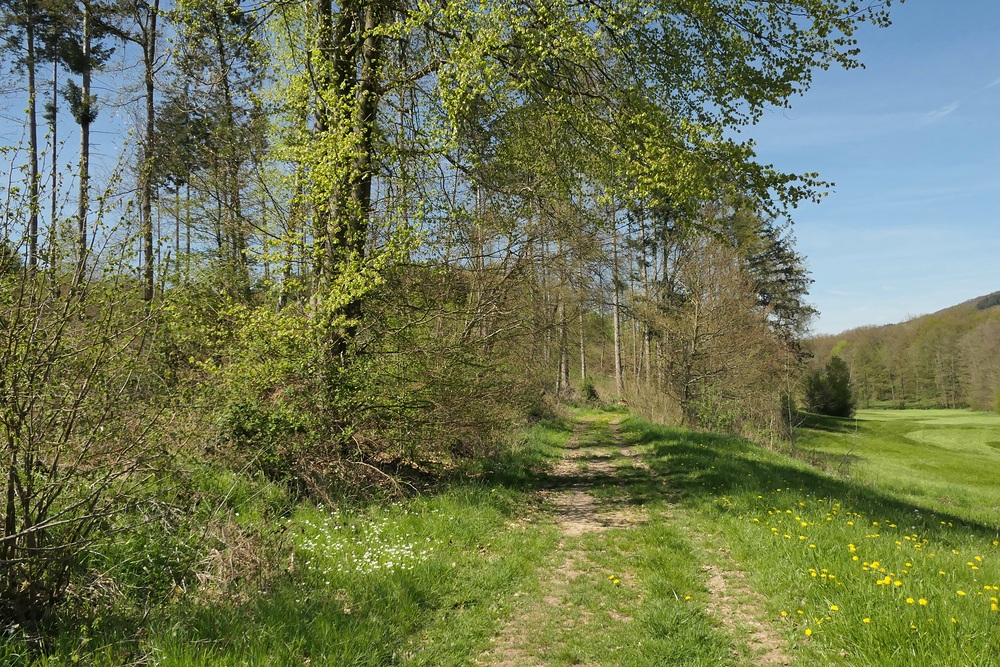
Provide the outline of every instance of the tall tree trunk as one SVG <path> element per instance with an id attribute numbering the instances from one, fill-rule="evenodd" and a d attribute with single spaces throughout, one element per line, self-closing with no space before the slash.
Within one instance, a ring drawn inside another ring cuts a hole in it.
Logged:
<path id="1" fill-rule="evenodd" d="M 613 306 L 613 343 L 614 371 L 616 391 L 620 396 L 623 392 L 624 386 L 622 372 L 622 349 L 620 315 L 620 285 L 618 268 L 617 228 L 614 209 L 612 205 L 611 214 L 612 268 Z"/>
<path id="2" fill-rule="evenodd" d="M 642 270 L 642 292 L 647 308 L 646 316 L 642 325 L 643 335 L 643 347 L 642 354 L 644 362 L 644 370 L 645 382 L 647 386 L 652 386 L 652 331 L 651 314 L 648 310 L 648 306 L 652 301 L 652 291 L 650 281 L 649 263 L 647 259 L 646 246 L 644 242 L 640 245 L 642 249 L 639 258 Z M 638 220 L 640 227 L 640 239 L 646 242 L 645 211 L 640 207 L 637 213 Z"/>
<path id="3" fill-rule="evenodd" d="M 58 208 L 57 202 L 58 196 L 58 66 L 58 59 L 53 58 L 52 91 L 51 111 L 49 115 L 52 150 L 50 208 L 48 262 L 48 268 L 53 281 L 56 272 L 57 256 L 57 245 L 56 240 L 58 232 L 58 226 L 57 222 Z"/>
<path id="4" fill-rule="evenodd" d="M 316 0 L 317 22 L 316 47 L 323 61 L 315 66 L 317 87 L 314 132 L 318 139 L 331 133 L 354 151 L 350 162 L 336 166 L 331 189 L 315 201 L 314 228 L 316 287 L 320 290 L 331 284 L 348 264 L 362 260 L 366 254 L 374 170 L 374 143 L 381 90 L 382 39 L 378 32 L 384 13 L 381 3 L 358 0 L 345 0 L 339 3 L 339 11 L 335 14 L 330 0 Z M 356 296 L 339 309 L 339 314 L 346 317 L 348 323 L 340 333 L 333 334 L 328 351 L 330 364 L 344 358 L 362 315 L 362 300 Z"/>
<path id="5" fill-rule="evenodd" d="M 562 242 L 560 239 L 557 243 L 557 250 L 559 266 L 559 281 L 557 299 L 557 318 L 559 330 L 559 362 L 557 384 L 557 390 L 561 392 L 569 391 L 568 327 L 568 322 L 566 312 L 567 283 L 566 276 L 566 265 Z"/>
<path id="6" fill-rule="evenodd" d="M 36 102 L 36 63 L 34 2 L 29 0 L 25 4 L 26 11 L 25 24 L 26 53 L 25 62 L 28 80 L 29 161 L 29 214 L 27 234 L 28 238 L 28 256 L 27 261 L 29 272 L 33 274 L 37 270 L 38 258 L 38 223 L 40 204 L 39 200 L 38 137 Z"/>
<path id="7" fill-rule="evenodd" d="M 368 222 L 371 209 L 372 184 L 374 175 L 373 164 L 374 141 L 379 97 L 379 80 L 382 58 L 382 38 L 377 32 L 381 19 L 378 13 L 380 9 L 377 3 L 370 3 L 363 9 L 364 19 L 364 39 L 361 46 L 361 69 L 358 84 L 356 130 L 360 136 L 354 164 L 353 200 L 357 207 L 357 218 L 352 225 L 347 226 L 349 248 L 360 257 L 364 256 L 367 242 Z"/>
<path id="8" fill-rule="evenodd" d="M 90 132 L 92 119 L 91 98 L 91 21 L 89 5 L 83 2 L 83 22 L 82 29 L 83 65 L 81 90 L 82 106 L 80 118 L 81 134 L 79 172 L 77 263 L 74 286 L 80 286 L 84 280 L 87 268 L 88 242 L 89 182 Z"/>
<path id="9" fill-rule="evenodd" d="M 154 259 L 152 219 L 152 202 L 153 196 L 152 169 L 154 138 L 155 106 L 154 107 L 155 67 L 158 9 L 160 0 L 154 0 L 149 7 L 146 24 L 143 28 L 143 41 L 142 45 L 144 72 L 145 100 L 145 120 L 142 162 L 139 175 L 140 181 L 140 223 L 144 257 L 143 274 L 143 299 L 150 302 L 154 296 Z"/>
<path id="10" fill-rule="evenodd" d="M 580 367 L 581 375 L 580 379 L 581 385 L 586 381 L 587 373 L 585 325 L 586 305 L 584 295 L 585 294 L 586 276 L 583 259 L 579 258 L 579 263 L 580 287 L 579 309 L 580 329 L 579 335 L 580 345 Z"/>
<path id="11" fill-rule="evenodd" d="M 220 26 L 215 25 L 215 44 L 217 60 L 224 71 L 220 79 L 223 96 L 223 144 L 222 190 L 218 198 L 225 203 L 221 212 L 224 217 L 221 222 L 224 237 L 226 241 L 227 273 L 235 293 L 244 299 L 250 299 L 250 283 L 247 238 L 242 211 L 242 200 L 237 143 L 238 137 L 235 109 L 228 72 L 231 58 L 226 49 L 226 42 Z"/>
<path id="12" fill-rule="evenodd" d="M 185 224 L 185 260 L 184 281 L 185 285 L 189 283 L 190 279 L 191 257 L 192 253 L 191 234 L 192 223 L 191 214 L 191 191 L 190 182 L 185 182 L 185 204 L 184 208 Z"/>

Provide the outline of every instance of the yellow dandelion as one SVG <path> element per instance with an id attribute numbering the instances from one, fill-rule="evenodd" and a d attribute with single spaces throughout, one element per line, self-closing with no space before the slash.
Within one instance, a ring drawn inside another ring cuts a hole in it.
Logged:
<path id="1" fill-rule="evenodd" d="M 808 627 L 805 631 L 805 636 L 809 637 L 810 636 L 812 635 L 812 630 L 809 628 Z"/>
<path id="2" fill-rule="evenodd" d="M 866 617 L 866 618 L 863 619 L 863 623 L 868 624 L 872 623 L 871 622 L 871 619 Z"/>
<path id="3" fill-rule="evenodd" d="M 831 611 L 839 611 L 839 607 L 836 605 L 831 605 L 830 608 Z"/>
<path id="4" fill-rule="evenodd" d="M 911 597 L 910 597 L 906 599 L 907 604 L 914 604 L 915 600 Z"/>
<path id="5" fill-rule="evenodd" d="M 922 606 L 926 606 L 929 604 L 927 599 L 922 598 L 920 599 L 919 600 L 919 604 Z"/>
<path id="6" fill-rule="evenodd" d="M 966 594 L 966 592 L 962 590 L 958 590 L 957 593 L 957 595 L 961 596 L 965 596 Z"/>
<path id="7" fill-rule="evenodd" d="M 786 617 L 788 616 L 788 612 L 786 611 L 781 611 L 781 615 L 782 617 Z"/>

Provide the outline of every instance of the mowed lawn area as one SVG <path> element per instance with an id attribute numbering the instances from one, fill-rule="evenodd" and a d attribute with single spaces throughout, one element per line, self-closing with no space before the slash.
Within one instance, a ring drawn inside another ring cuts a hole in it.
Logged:
<path id="1" fill-rule="evenodd" d="M 968 519 L 994 523 L 1000 520 L 1000 414 L 959 410 L 862 410 L 851 420 L 817 417 L 807 419 L 797 441 L 798 447 L 823 460 L 830 469 L 874 485 L 901 498 L 941 511 L 958 512 Z"/>

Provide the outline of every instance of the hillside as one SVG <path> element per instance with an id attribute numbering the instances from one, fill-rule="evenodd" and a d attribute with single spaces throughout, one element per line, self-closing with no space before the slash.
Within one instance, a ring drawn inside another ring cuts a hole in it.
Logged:
<path id="1" fill-rule="evenodd" d="M 814 355 L 814 363 L 821 364 L 835 354 L 843 358 L 850 366 L 859 405 L 867 407 L 882 405 L 901 407 L 969 407 L 986 410 L 998 409 L 1000 385 L 1000 292 L 994 292 L 897 324 L 857 328 L 839 334 L 812 337 L 806 345 Z"/>

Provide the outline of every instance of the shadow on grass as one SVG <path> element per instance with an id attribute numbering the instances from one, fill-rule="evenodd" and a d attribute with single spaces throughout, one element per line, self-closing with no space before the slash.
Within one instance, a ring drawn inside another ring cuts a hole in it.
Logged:
<path id="1" fill-rule="evenodd" d="M 602 504 L 609 509 L 639 506 L 666 498 L 663 479 L 641 468 L 617 465 L 617 443 L 608 431 L 591 429 L 577 430 L 578 424 L 573 422 L 551 422 L 547 427 L 559 429 L 564 437 L 575 436 L 563 447 L 546 450 L 528 447 L 504 452 L 490 459 L 481 474 L 474 476 L 481 482 L 523 492 L 545 491 L 549 492 L 570 491 L 583 491 L 601 498 Z M 576 466 L 574 473 L 567 473 L 565 469 L 558 474 L 553 473 L 554 466 L 563 456 L 565 449 L 574 450 L 573 462 Z M 616 462 L 613 470 L 604 470 L 607 462 Z"/>
<path id="2" fill-rule="evenodd" d="M 859 456 L 849 453 L 826 452 L 821 450 L 801 449 L 794 455 L 802 460 L 806 461 L 810 465 L 824 471 L 834 472 L 838 474 L 844 474 L 848 473 L 853 465 L 864 460 L 864 457 Z"/>
<path id="3" fill-rule="evenodd" d="M 834 433 L 839 433 L 848 434 L 858 432 L 862 429 L 860 422 L 852 418 L 835 417 L 799 411 L 797 415 L 797 422 L 799 428 L 809 429 Z"/>
<path id="4" fill-rule="evenodd" d="M 937 512 L 893 497 L 868 486 L 795 465 L 791 460 L 784 462 L 779 456 L 738 438 L 652 425 L 634 419 L 623 424 L 623 431 L 631 442 L 653 445 L 653 456 L 648 459 L 650 466 L 662 476 L 675 499 L 680 502 L 694 502 L 737 493 L 769 494 L 780 488 L 800 489 L 819 497 L 836 498 L 852 511 L 871 516 L 893 515 L 922 530 L 938 529 L 944 520 L 995 540 L 1000 524 L 992 525 L 973 521 L 954 515 Z M 839 462 L 843 455 L 832 455 L 832 459 Z"/>

